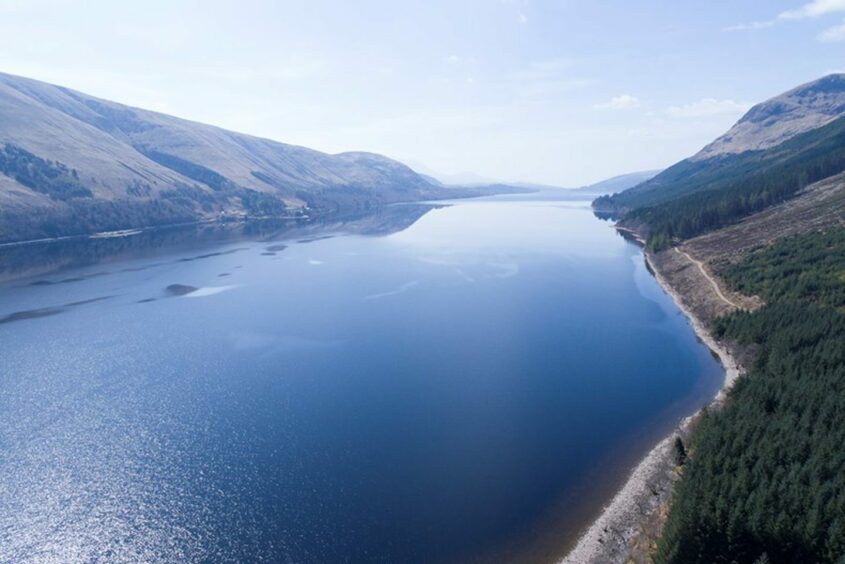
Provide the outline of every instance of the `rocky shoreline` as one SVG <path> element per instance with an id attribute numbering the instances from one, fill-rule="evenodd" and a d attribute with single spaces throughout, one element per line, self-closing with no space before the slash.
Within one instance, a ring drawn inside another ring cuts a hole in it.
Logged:
<path id="1" fill-rule="evenodd" d="M 673 487 L 679 476 L 673 457 L 673 444 L 676 436 L 686 437 L 690 434 L 701 411 L 685 418 L 677 428 L 654 447 L 632 471 L 621 489 L 604 508 L 601 514 L 580 537 L 576 545 L 568 555 L 561 560 L 561 564 L 648 562 L 650 553 L 664 521 L 671 498 Z M 654 253 L 644 249 L 644 260 L 660 285 L 671 297 L 687 318 L 699 339 L 718 357 L 725 370 L 724 384 L 709 405 L 718 406 L 723 402 L 729 390 L 743 371 L 741 366 L 726 344 L 715 339 L 707 329 L 707 323 L 717 313 L 725 313 L 736 307 L 723 302 L 704 270 L 697 267 L 687 254 L 688 264 L 679 264 L 683 254 L 670 251 Z M 638 234 L 625 230 L 639 240 Z"/>

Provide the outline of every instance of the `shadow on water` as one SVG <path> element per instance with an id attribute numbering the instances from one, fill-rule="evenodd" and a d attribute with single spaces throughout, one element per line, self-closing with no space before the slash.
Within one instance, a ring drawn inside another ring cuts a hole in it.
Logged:
<path id="1" fill-rule="evenodd" d="M 444 206 L 424 203 L 398 204 L 346 213 L 335 213 L 312 218 L 269 219 L 238 222 L 213 223 L 157 228 L 153 228 L 125 236 L 102 238 L 84 236 L 59 240 L 17 244 L 0 247 L 0 282 L 19 278 L 42 276 L 73 268 L 85 267 L 122 260 L 152 257 L 162 254 L 213 248 L 220 245 L 242 241 L 261 241 L 265 242 L 288 241 L 311 242 L 330 237 L 337 233 L 354 234 L 369 236 L 384 236 L 406 229 L 429 211 Z M 113 272 L 103 271 L 90 274 L 59 279 L 38 279 L 29 284 L 37 286 L 77 282 L 99 276 L 107 276 Z M 232 249 L 221 252 L 208 252 L 177 259 L 178 262 L 189 262 L 238 252 L 244 249 Z M 276 243 L 265 248 L 265 256 L 272 256 L 286 248 L 286 244 Z M 148 265 L 123 269 L 124 272 L 147 270 L 167 263 L 153 263 Z"/>
<path id="2" fill-rule="evenodd" d="M 192 257 L 179 258 L 177 262 L 189 262 L 221 256 L 233 254 L 248 249 L 244 247 L 224 251 L 208 253 Z"/>
<path id="3" fill-rule="evenodd" d="M 616 233 L 625 240 L 635 245 L 640 248 L 644 248 L 644 243 L 637 235 L 630 231 L 617 227 L 616 229 Z M 651 268 L 647 261 L 646 263 L 651 273 Z"/>
<path id="4" fill-rule="evenodd" d="M 0 318 L 0 324 L 5 324 L 17 321 L 46 317 L 56 315 L 64 312 L 71 308 L 98 302 L 112 298 L 114 296 L 103 296 L 100 297 L 77 301 L 58 306 L 54 306 L 20 311 L 11 313 Z"/>
<path id="5" fill-rule="evenodd" d="M 173 296 L 183 296 L 188 295 L 195 292 L 199 290 L 198 287 L 180 284 L 170 284 L 165 290 L 168 295 Z"/>
<path id="6" fill-rule="evenodd" d="M 298 240 L 299 241 L 296 242 L 301 244 L 314 242 L 322 240 L 329 239 L 333 237 L 333 235 L 325 235 L 323 236 L 311 237 Z"/>

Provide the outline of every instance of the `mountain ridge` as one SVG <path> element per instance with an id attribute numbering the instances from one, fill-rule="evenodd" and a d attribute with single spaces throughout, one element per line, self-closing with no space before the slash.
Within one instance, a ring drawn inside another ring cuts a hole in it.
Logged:
<path id="1" fill-rule="evenodd" d="M 41 81 L 0 73 L 0 238 L 2 242 L 204 220 L 310 214 L 371 207 L 390 203 L 480 195 L 489 192 L 481 188 L 453 188 L 431 183 L 404 164 L 375 153 L 351 151 L 334 155 L 114 102 Z"/>
<path id="2" fill-rule="evenodd" d="M 754 150 L 764 150 L 780 144 L 797 135 L 825 125 L 845 113 L 845 74 L 834 73 L 801 85 L 752 107 L 730 130 L 706 146 L 689 160 L 698 161 L 714 157 Z"/>

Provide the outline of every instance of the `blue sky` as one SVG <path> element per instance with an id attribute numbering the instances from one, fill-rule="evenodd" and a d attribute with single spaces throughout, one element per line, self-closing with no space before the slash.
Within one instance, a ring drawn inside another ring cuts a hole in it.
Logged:
<path id="1" fill-rule="evenodd" d="M 0 70 L 69 86 L 101 97 L 325 151 L 370 150 L 446 174 L 470 171 L 488 178 L 576 186 L 625 172 L 666 166 L 698 150 L 736 121 L 751 104 L 845 66 L 845 0 L 722 1 L 496 0 L 223 1 L 65 2 L 0 0 Z"/>

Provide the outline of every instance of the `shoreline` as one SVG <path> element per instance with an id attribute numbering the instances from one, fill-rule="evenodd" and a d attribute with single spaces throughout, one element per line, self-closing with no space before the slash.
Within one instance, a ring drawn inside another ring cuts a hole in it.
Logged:
<path id="1" fill-rule="evenodd" d="M 573 549 L 558 562 L 562 564 L 572 564 L 622 562 L 627 561 L 630 547 L 629 543 L 639 535 L 642 522 L 659 510 L 662 503 L 669 499 L 674 482 L 675 468 L 672 452 L 675 436 L 687 435 L 701 411 L 700 408 L 682 420 L 679 426 L 650 450 L 630 472 L 622 487 L 604 507 L 599 515 L 579 537 Z M 643 259 L 663 291 L 667 293 L 687 319 L 696 335 L 717 357 L 725 372 L 724 381 L 715 396 L 708 402 L 707 406 L 719 406 L 725 399 L 727 394 L 744 370 L 723 344 L 712 336 L 701 319 L 690 308 L 657 267 L 649 251 L 643 248 Z M 640 240 L 638 233 L 622 228 L 629 234 Z"/>

